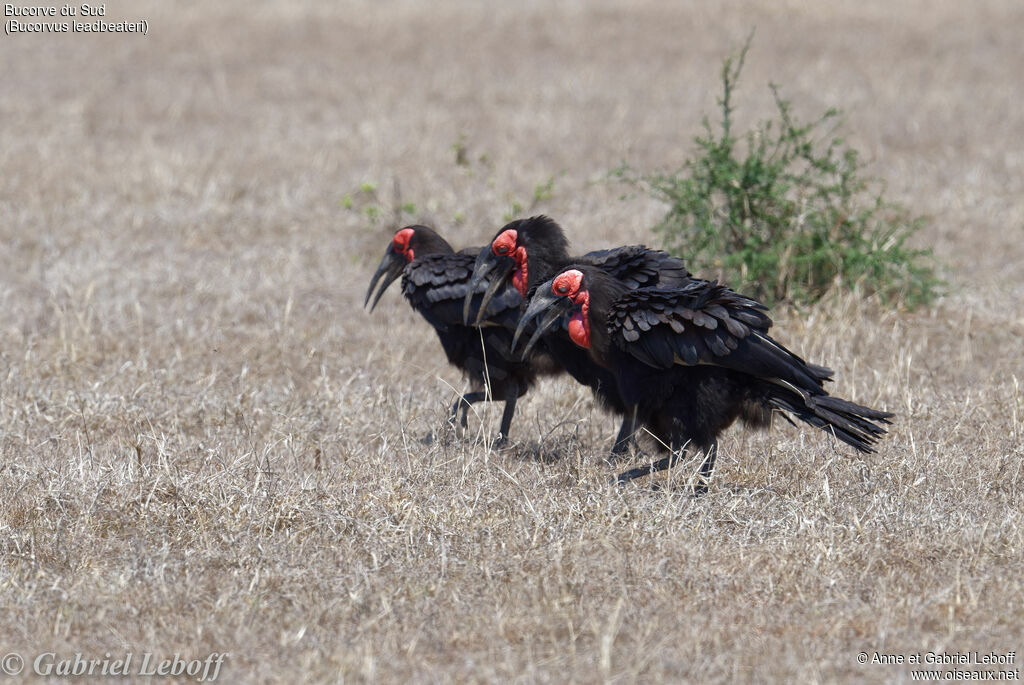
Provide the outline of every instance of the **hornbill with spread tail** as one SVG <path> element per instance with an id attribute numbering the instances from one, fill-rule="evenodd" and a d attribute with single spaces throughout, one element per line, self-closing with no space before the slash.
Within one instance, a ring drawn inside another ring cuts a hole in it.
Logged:
<path id="1" fill-rule="evenodd" d="M 822 385 L 833 376 L 830 369 L 807 363 L 767 335 L 772 322 L 763 305 L 714 282 L 695 280 L 678 288 L 644 288 L 632 290 L 603 271 L 587 264 L 574 264 L 538 287 L 520 321 L 515 342 L 533 318 L 545 314 L 524 351 L 528 352 L 545 330 L 568 313 L 570 337 L 598 364 L 612 371 L 623 399 L 638 406 L 638 420 L 670 449 L 667 458 L 619 474 L 618 483 L 671 467 L 691 447 L 705 454 L 695 490 L 704 492 L 714 467 L 718 435 L 738 418 L 757 427 L 768 427 L 773 411 L 778 410 L 820 428 L 862 452 L 872 452 L 892 414 L 858 405 L 828 394 Z"/>
<path id="2" fill-rule="evenodd" d="M 488 280 L 471 279 L 478 248 L 470 248 L 457 252 L 431 228 L 417 225 L 399 229 L 391 241 L 367 291 L 364 307 L 369 302 L 375 287 L 382 281 L 370 307 L 371 312 L 388 286 L 401 275 L 403 292 L 413 308 L 434 327 L 449 362 L 466 373 L 471 382 L 471 391 L 461 396 L 452 407 L 450 419 L 453 423 L 461 406 L 461 426 L 466 428 L 469 405 L 489 398 L 486 388 L 490 383 L 490 397 L 505 401 L 498 439 L 500 444 L 506 441 L 518 398 L 526 392 L 539 374 L 558 371 L 556 367 L 539 354 L 524 359 L 511 353 L 511 339 L 519 316 L 522 296 L 516 289 L 509 290 L 489 299 L 481 317 L 482 325 L 479 329 L 463 323 L 463 300 L 479 307 L 483 292 L 489 284 Z"/>
<path id="3" fill-rule="evenodd" d="M 482 249 L 474 265 L 470 291 L 475 294 L 484 280 L 491 282 L 484 292 L 476 322 L 482 321 L 489 302 L 495 297 L 507 297 L 510 290 L 518 292 L 525 301 L 530 290 L 553 276 L 563 267 L 571 263 L 587 264 L 604 272 L 626 289 L 649 287 L 677 287 L 693 280 L 682 261 L 664 252 L 637 245 L 595 251 L 571 258 L 563 229 L 549 217 L 541 215 L 511 222 L 500 229 L 490 243 Z M 602 405 L 624 418 L 612 450 L 612 455 L 620 455 L 625 452 L 636 428 L 635 402 L 624 400 L 610 371 L 594 361 L 571 341 L 562 325 L 548 331 L 542 346 L 575 380 L 590 387 Z M 464 321 L 469 322 L 472 302 L 468 295 L 464 302 Z"/>

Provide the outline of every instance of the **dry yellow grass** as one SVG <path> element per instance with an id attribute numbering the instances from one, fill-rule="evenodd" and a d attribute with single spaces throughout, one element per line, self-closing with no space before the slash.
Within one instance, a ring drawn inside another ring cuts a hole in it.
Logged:
<path id="1" fill-rule="evenodd" d="M 1013 0 L 982 2 L 732 3 L 532 3 L 515 9 L 471 3 L 106 3 L 109 20 L 148 18 L 149 36 L 0 36 L 0 546 L 0 652 L 73 656 L 231 652 L 221 677 L 229 682 L 432 681 L 799 682 L 908 681 L 909 666 L 857 664 L 858 652 L 1024 652 L 1022 488 L 1024 397 L 1024 79 L 1024 8 Z M 460 382 L 424 323 L 391 291 L 371 317 L 361 309 L 363 290 L 387 239 L 394 191 L 459 246 L 482 243 L 515 200 L 529 206 L 535 185 L 555 177 L 553 196 L 534 207 L 563 221 L 577 250 L 643 241 L 662 208 L 603 180 L 621 160 L 648 170 L 677 165 L 715 100 L 719 61 L 757 26 L 739 97 L 742 126 L 772 113 L 767 81 L 778 81 L 805 117 L 834 105 L 847 109 L 850 140 L 867 153 L 893 198 L 934 219 L 921 238 L 953 266 L 951 295 L 929 312 L 891 314 L 847 295 L 800 313 L 777 312 L 778 337 L 809 359 L 835 366 L 837 394 L 899 413 L 877 456 L 857 456 L 810 428 L 727 434 L 711 493 L 695 501 L 681 488 L 611 487 L 601 457 L 612 441 L 616 423 L 569 381 L 546 382 L 521 403 L 508 451 L 488 450 L 500 406 L 473 415 L 467 440 L 420 440 L 438 429 Z M 375 182 L 388 215 L 374 225 L 341 200 L 365 182 Z M 452 145 L 461 139 L 469 165 L 456 165 Z"/>

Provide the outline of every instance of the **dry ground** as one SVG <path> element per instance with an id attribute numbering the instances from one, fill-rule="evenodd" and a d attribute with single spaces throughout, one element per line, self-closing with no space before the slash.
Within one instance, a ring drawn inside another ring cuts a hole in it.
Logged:
<path id="1" fill-rule="evenodd" d="M 909 680 L 909 666 L 858 665 L 857 652 L 1014 651 L 1024 658 L 1022 490 L 1024 383 L 1024 9 L 1019 2 L 647 3 L 534 3 L 514 9 L 474 2 L 284 3 L 107 3 L 107 20 L 146 18 L 149 36 L 0 36 L 0 627 L 0 652 L 73 656 L 231 652 L 222 677 L 230 682 L 420 681 L 811 682 Z M 680 486 L 611 488 L 603 455 L 616 424 L 568 381 L 547 382 L 521 404 L 510 450 L 490 451 L 498 408 L 473 416 L 467 441 L 420 441 L 438 428 L 461 380 L 444 362 L 431 332 L 392 291 L 372 316 L 361 309 L 363 291 L 393 226 L 395 200 L 416 205 L 402 220 L 434 223 L 458 245 L 481 244 L 516 203 L 562 220 L 578 250 L 654 239 L 647 231 L 663 208 L 605 180 L 622 160 L 649 170 L 677 165 L 715 102 L 719 63 L 755 26 L 757 33 L 739 94 L 743 126 L 772 113 L 768 81 L 779 82 L 805 117 L 835 105 L 847 110 L 849 137 L 888 182 L 890 196 L 933 218 L 921 239 L 952 265 L 953 291 L 929 312 L 891 313 L 844 295 L 807 311 L 777 313 L 778 337 L 809 358 L 836 367 L 838 394 L 899 413 L 878 455 L 859 457 L 811 429 L 728 433 L 711 493 L 694 501 Z M 533 204 L 534 187 L 554 177 L 552 196 Z M 375 224 L 364 213 L 376 202 L 385 212 Z"/>

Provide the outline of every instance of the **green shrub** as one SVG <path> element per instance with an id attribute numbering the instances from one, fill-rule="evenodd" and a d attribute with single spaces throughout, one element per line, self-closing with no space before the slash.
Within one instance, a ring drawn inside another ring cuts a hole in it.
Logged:
<path id="1" fill-rule="evenodd" d="M 638 175 L 625 166 L 614 173 L 669 205 L 669 210 L 653 230 L 661 236 L 666 249 L 686 260 L 695 273 L 717 272 L 736 289 L 770 302 L 784 299 L 804 303 L 820 299 L 831 287 L 857 288 L 893 306 L 913 307 L 933 301 L 943 286 L 930 251 L 908 246 L 908 240 L 925 223 L 897 204 L 883 200 L 883 183 L 865 175 L 857 152 L 834 135 L 841 113 L 831 109 L 809 124 L 798 122 L 776 86 L 771 86 L 779 116 L 746 133 L 744 151 L 732 129 L 734 107 L 732 98 L 749 46 L 749 40 L 740 53 L 725 60 L 722 69 L 721 120 L 717 132 L 705 116 L 704 134 L 696 137 L 697 155 L 672 174 Z"/>

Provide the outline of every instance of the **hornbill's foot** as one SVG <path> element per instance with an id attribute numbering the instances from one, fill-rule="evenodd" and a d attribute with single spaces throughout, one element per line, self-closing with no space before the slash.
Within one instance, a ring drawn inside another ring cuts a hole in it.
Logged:
<path id="1" fill-rule="evenodd" d="M 611 481 L 614 485 L 623 485 L 637 478 L 652 474 L 662 469 L 654 469 L 655 464 L 650 464 L 645 466 L 633 468 L 620 474 Z M 708 493 L 709 485 L 705 479 L 699 479 L 693 484 L 692 491 L 694 497 L 700 497 Z M 662 489 L 659 484 L 655 483 L 651 485 L 651 489 Z"/>
<path id="2" fill-rule="evenodd" d="M 620 450 L 612 449 L 604 458 L 604 460 L 607 464 L 612 465 L 618 464 L 626 460 L 629 456 L 628 450 Z"/>
<path id="3" fill-rule="evenodd" d="M 686 455 L 687 451 L 685 443 L 681 444 L 674 440 L 669 455 L 646 466 L 634 468 L 622 473 L 615 479 L 615 483 L 621 484 L 642 476 L 671 468 Z M 713 472 L 718 449 L 717 441 L 713 441 L 701 450 L 705 457 L 693 485 L 693 492 L 695 497 L 703 495 L 707 492 L 710 479 Z"/>
<path id="4" fill-rule="evenodd" d="M 644 454 L 640 449 L 636 441 L 632 439 L 623 444 L 616 444 L 604 459 L 607 464 L 612 465 L 620 464 L 631 456 Z"/>
<path id="5" fill-rule="evenodd" d="M 612 479 L 611 483 L 618 485 L 622 485 L 633 480 L 655 472 L 648 466 L 643 467 L 636 467 L 621 473 Z"/>
<path id="6" fill-rule="evenodd" d="M 467 416 L 469 404 L 457 405 L 449 415 L 446 422 L 452 429 L 457 431 L 461 428 L 464 432 L 466 430 L 468 425 Z M 459 411 L 460 407 L 462 409 L 461 416 Z"/>
<path id="7" fill-rule="evenodd" d="M 613 482 L 617 484 L 622 484 L 637 478 L 670 468 L 682 455 L 671 454 L 660 460 L 641 467 L 636 467 L 619 474 Z"/>
<path id="8" fill-rule="evenodd" d="M 708 487 L 705 483 L 704 485 L 696 485 L 692 488 L 684 488 L 689 492 L 689 496 L 695 499 L 702 497 L 708 492 Z M 678 489 L 670 487 L 668 481 L 651 483 L 649 487 L 651 491 L 671 490 L 675 491 Z"/>
<path id="9" fill-rule="evenodd" d="M 466 438 L 467 434 L 467 428 L 464 423 L 461 427 L 455 415 L 451 415 L 441 426 L 434 437 L 446 446 L 454 444 Z"/>
<path id="10" fill-rule="evenodd" d="M 486 394 L 482 392 L 471 392 L 459 397 L 452 406 L 448 418 L 448 422 L 453 428 L 457 430 L 456 422 L 457 418 L 459 424 L 464 431 L 467 427 L 467 417 L 469 408 L 472 404 L 486 399 Z M 459 413 L 461 409 L 461 418 L 459 418 Z"/>

